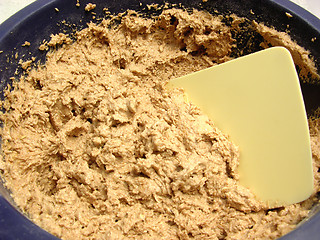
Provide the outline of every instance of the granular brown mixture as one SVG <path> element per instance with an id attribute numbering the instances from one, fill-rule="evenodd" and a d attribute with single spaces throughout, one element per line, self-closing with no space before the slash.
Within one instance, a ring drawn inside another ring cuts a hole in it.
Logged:
<path id="1" fill-rule="evenodd" d="M 105 20 L 99 25 L 91 24 L 77 34 L 74 44 L 64 33 L 53 37 L 48 46 L 60 45 L 47 54 L 47 63 L 32 70 L 15 85 L 15 89 L 8 93 L 3 105 L 7 111 L 0 117 L 4 123 L 2 134 L 2 151 L 4 156 L 0 162 L 3 177 L 16 203 L 36 224 L 63 239 L 274 239 L 295 228 L 297 223 L 307 216 L 312 205 L 317 200 L 314 196 L 302 203 L 270 210 L 260 203 L 249 190 L 239 185 L 237 180 L 238 148 L 205 116 L 194 105 L 183 102 L 183 93 L 179 90 L 168 91 L 164 86 L 168 80 L 229 60 L 237 46 L 233 33 L 242 29 L 238 26 L 243 20 L 233 17 L 231 24 L 225 25 L 222 18 L 194 10 L 192 14 L 176 9 L 168 9 L 155 19 L 143 18 L 131 10 L 123 17 L 119 25 L 112 24 L 113 20 Z M 291 50 L 297 64 L 308 73 L 316 74 L 316 70 L 305 49 L 298 46 L 285 34 L 286 41 L 274 40 L 278 33 L 260 24 L 254 23 L 250 27 L 266 37 L 261 46 L 273 45 L 283 45 Z M 319 191 L 319 121 L 315 120 L 309 124 L 312 128 L 312 143 L 315 171 L 315 192 Z"/>

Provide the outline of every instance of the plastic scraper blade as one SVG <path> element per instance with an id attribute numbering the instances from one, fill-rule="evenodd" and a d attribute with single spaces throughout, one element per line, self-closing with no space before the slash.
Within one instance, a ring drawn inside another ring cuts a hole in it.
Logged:
<path id="1" fill-rule="evenodd" d="M 312 159 L 308 123 L 298 77 L 290 52 L 282 47 L 273 47 L 194 73 L 170 81 L 169 87 L 180 87 L 184 89 L 189 101 L 196 105 L 213 120 L 216 126 L 230 136 L 231 140 L 239 146 L 240 152 L 239 166 L 238 170 L 240 183 L 250 189 L 258 198 L 266 203 L 271 207 L 277 207 L 296 203 L 307 199 L 313 191 L 313 180 Z"/>

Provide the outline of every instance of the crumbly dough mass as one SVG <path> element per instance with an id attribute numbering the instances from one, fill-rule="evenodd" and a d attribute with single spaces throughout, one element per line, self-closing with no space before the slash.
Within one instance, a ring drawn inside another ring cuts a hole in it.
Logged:
<path id="1" fill-rule="evenodd" d="M 232 33 L 239 28 L 241 20 L 234 18 L 232 24 L 226 25 L 222 18 L 195 10 L 190 14 L 180 9 L 168 9 L 155 19 L 141 17 L 133 11 L 122 17 L 119 25 L 112 24 L 112 20 L 103 20 L 100 25 L 89 24 L 87 28 L 77 33 L 74 44 L 65 34 L 54 35 L 48 46 L 60 45 L 47 53 L 46 63 L 33 69 L 16 84 L 13 91 L 8 91 L 3 106 L 7 111 L 0 117 L 4 123 L 2 134 L 2 151 L 4 156 L 0 162 L 3 177 L 16 203 L 36 224 L 63 239 L 274 239 L 295 228 L 297 223 L 307 216 L 315 198 L 314 194 L 308 201 L 282 208 L 268 209 L 247 189 L 237 183 L 238 149 L 195 105 L 184 102 L 182 90 L 168 90 L 163 86 L 169 80 L 231 59 L 233 49 L 238 47 Z M 313 128 L 312 140 L 315 171 L 315 193 L 319 185 L 319 124 L 316 119 L 312 124 Z M 258 24 L 251 25 L 265 35 L 264 45 L 271 45 L 268 36 L 274 34 L 273 30 Z M 308 55 L 307 50 L 292 48 L 297 61 Z M 287 47 L 295 46 L 294 42 L 286 35 L 286 41 L 276 43 Z M 299 63 L 311 73 L 315 66 Z"/>

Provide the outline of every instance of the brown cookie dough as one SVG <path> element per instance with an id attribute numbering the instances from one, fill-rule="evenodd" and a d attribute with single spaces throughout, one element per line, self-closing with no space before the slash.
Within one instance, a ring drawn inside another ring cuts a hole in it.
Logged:
<path id="1" fill-rule="evenodd" d="M 245 20 L 234 17 L 231 25 L 227 25 L 218 17 L 196 10 L 191 14 L 179 9 L 168 9 L 155 19 L 142 18 L 136 12 L 130 11 L 122 19 L 120 25 L 114 25 L 112 19 L 104 20 L 98 26 L 92 23 L 85 29 L 77 33 L 74 44 L 65 34 L 53 35 L 49 45 L 63 44 L 48 53 L 46 63 L 33 69 L 16 84 L 14 90 L 7 93 L 3 106 L 7 111 L 0 117 L 4 123 L 2 134 L 2 147 L 3 157 L 0 161 L 0 169 L 16 203 L 36 224 L 63 239 L 274 239 L 295 228 L 297 223 L 307 216 L 316 196 L 302 203 L 271 210 L 265 208 L 250 191 L 239 184 L 237 179 L 238 149 L 196 106 L 184 102 L 181 90 L 168 90 L 163 87 L 168 80 L 232 59 L 232 54 L 237 45 L 233 32 L 240 31 L 239 23 Z M 319 123 L 315 120 L 310 122 L 315 165 L 315 191 L 319 190 Z M 294 56 L 301 56 L 305 69 L 315 67 L 311 60 L 303 61 L 307 51 L 302 48 L 289 48 L 296 45 L 286 34 L 286 42 L 264 39 L 270 44 L 282 44 L 292 51 Z M 276 34 L 272 29 L 253 23 L 250 27 L 264 36 Z M 261 42 L 261 48 L 268 45 Z"/>

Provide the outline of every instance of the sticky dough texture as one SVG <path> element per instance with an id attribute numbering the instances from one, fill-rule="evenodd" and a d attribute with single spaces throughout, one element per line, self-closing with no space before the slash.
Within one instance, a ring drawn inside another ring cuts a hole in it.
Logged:
<path id="1" fill-rule="evenodd" d="M 1 116 L 4 123 L 2 151 L 4 156 L 0 163 L 2 175 L 18 206 L 37 224 L 62 239 L 241 239 L 276 238 L 293 229 L 308 213 L 315 196 L 303 203 L 268 211 L 246 188 L 238 184 L 237 168 L 239 152 L 237 147 L 215 127 L 213 122 L 201 113 L 198 108 L 184 101 L 181 90 L 168 91 L 163 85 L 169 80 L 231 59 L 232 46 L 237 46 L 229 28 L 222 22 L 222 18 L 194 10 L 192 14 L 177 9 L 165 10 L 157 19 L 144 19 L 131 11 L 123 17 L 120 25 L 110 25 L 111 20 L 105 20 L 99 25 L 92 24 L 78 33 L 73 44 L 62 34 L 53 37 L 50 45 L 66 43 L 48 53 L 45 65 L 32 70 L 16 84 L 14 91 L 7 93 L 7 98 L 3 105 L 7 112 Z M 317 150 L 318 134 L 314 134 L 314 148 Z M 317 187 L 319 176 L 315 169 Z M 314 154 L 315 159 L 319 160 L 319 154 Z"/>

